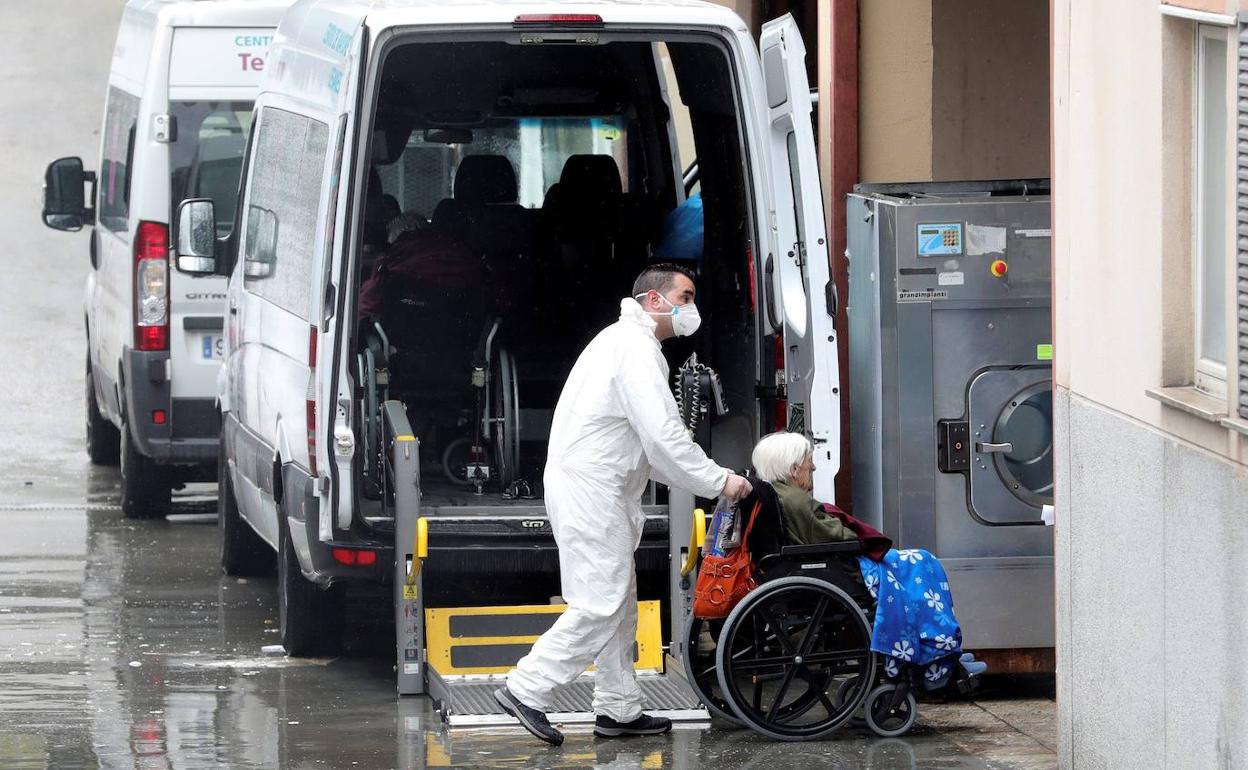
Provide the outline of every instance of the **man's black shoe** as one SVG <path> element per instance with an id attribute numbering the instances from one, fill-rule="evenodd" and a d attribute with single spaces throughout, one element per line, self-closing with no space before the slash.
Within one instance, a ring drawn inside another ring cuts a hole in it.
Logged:
<path id="1" fill-rule="evenodd" d="M 494 697 L 504 711 L 514 717 L 532 734 L 541 740 L 558 747 L 564 740 L 563 734 L 552 726 L 543 712 L 529 707 L 521 702 L 505 687 L 495 690 Z"/>
<path id="2" fill-rule="evenodd" d="M 670 719 L 642 714 L 631 722 L 622 723 L 603 715 L 596 715 L 594 734 L 599 737 L 607 738 L 644 735 L 656 735 L 669 732 L 672 728 L 672 723 Z"/>

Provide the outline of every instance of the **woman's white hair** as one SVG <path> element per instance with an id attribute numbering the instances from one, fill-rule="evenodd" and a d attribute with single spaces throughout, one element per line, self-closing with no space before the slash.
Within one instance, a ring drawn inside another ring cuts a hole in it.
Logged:
<path id="1" fill-rule="evenodd" d="M 812 443 L 802 434 L 789 432 L 776 432 L 763 437 L 753 450 L 751 459 L 757 475 L 761 480 L 769 483 L 788 482 L 794 471 L 813 451 Z"/>

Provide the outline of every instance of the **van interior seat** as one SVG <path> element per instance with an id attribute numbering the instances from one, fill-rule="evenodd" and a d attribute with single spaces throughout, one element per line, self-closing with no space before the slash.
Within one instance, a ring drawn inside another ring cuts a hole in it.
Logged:
<path id="1" fill-rule="evenodd" d="M 649 259 L 656 235 L 657 207 L 644 195 L 623 192 L 620 171 L 615 159 L 607 155 L 580 154 L 569 157 L 562 170 L 556 197 L 546 206 L 553 229 L 553 238 L 564 268 L 572 272 L 573 280 L 572 290 L 591 292 L 590 296 L 601 294 L 604 300 L 613 298 L 632 281 L 638 271 Z"/>
<path id="2" fill-rule="evenodd" d="M 462 159 L 456 171 L 453 190 L 454 199 L 465 206 L 472 207 L 501 204 L 515 204 L 518 198 L 518 183 L 514 168 L 506 157 L 499 155 L 471 155 Z"/>
<path id="3" fill-rule="evenodd" d="M 526 263 L 536 251 L 540 228 L 540 212 L 528 210 L 518 203 L 519 188 L 516 173 L 510 161 L 502 155 L 479 155 L 464 157 L 456 170 L 452 198 L 441 201 L 435 210 L 433 223 L 445 233 L 461 242 L 472 253 L 481 258 L 499 280 L 508 284 L 513 277 L 522 278 L 533 271 L 524 269 Z"/>
<path id="4" fill-rule="evenodd" d="M 615 160 L 611 156 L 582 154 L 569 157 L 562 170 L 558 186 L 558 194 L 553 206 L 553 234 L 567 267 L 600 264 L 602 259 L 608 258 L 616 239 L 618 220 L 617 211 L 622 193 L 621 177 Z"/>
<path id="5" fill-rule="evenodd" d="M 518 205 L 518 183 L 514 169 L 508 159 L 499 155 L 472 155 L 463 158 L 456 169 L 453 183 L 452 196 L 439 202 L 434 210 L 431 221 L 434 226 L 449 236 L 466 241 L 477 223 L 471 217 L 487 207 Z"/>

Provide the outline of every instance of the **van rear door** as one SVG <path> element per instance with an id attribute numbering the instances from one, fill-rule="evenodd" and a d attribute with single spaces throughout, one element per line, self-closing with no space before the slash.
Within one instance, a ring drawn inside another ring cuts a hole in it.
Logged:
<path id="1" fill-rule="evenodd" d="M 312 389 L 316 402 L 315 445 L 318 504 L 318 538 L 327 542 L 339 531 L 350 529 L 355 506 L 354 479 L 355 446 L 352 427 L 355 398 L 351 338 L 355 328 L 349 298 L 355 291 L 351 258 L 355 232 L 349 226 L 349 215 L 365 195 L 362 186 L 369 175 L 352 172 L 363 163 L 358 154 L 366 147 L 357 142 L 360 92 L 368 70 L 364 57 L 368 48 L 368 31 L 365 25 L 367 7 L 323 7 L 312 5 L 298 7 L 287 14 L 279 30 L 291 30 L 280 49 L 280 74 L 273 78 L 275 88 L 337 116 L 330 133 L 329 193 L 319 214 L 318 225 L 324 229 L 325 250 L 316 263 L 319 335 Z"/>
<path id="2" fill-rule="evenodd" d="M 815 497 L 822 500 L 833 500 L 833 480 L 839 468 L 839 385 L 838 360 L 833 327 L 832 291 L 822 199 L 811 117 L 811 104 L 805 66 L 805 48 L 793 18 L 788 15 L 764 24 L 760 40 L 771 166 L 778 253 L 773 255 L 775 280 L 768 299 L 779 312 L 784 336 L 786 386 L 790 429 L 804 433 L 815 442 Z"/>
<path id="3" fill-rule="evenodd" d="M 163 139 L 169 151 L 170 217 L 182 199 L 203 197 L 215 200 L 219 235 L 227 235 L 233 226 L 241 168 L 254 98 L 259 86 L 274 30 L 268 27 L 175 27 L 169 59 L 167 115 L 172 119 Z M 202 399 L 197 405 L 201 413 L 211 409 L 224 345 L 223 315 L 226 293 L 226 279 L 217 277 L 195 277 L 170 270 L 170 341 L 173 396 L 178 399 Z M 212 419 L 200 414 L 209 426 Z"/>

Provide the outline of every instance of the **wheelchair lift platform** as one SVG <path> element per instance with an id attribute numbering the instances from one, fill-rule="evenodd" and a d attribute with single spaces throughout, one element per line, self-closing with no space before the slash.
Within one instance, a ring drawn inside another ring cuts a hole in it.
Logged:
<path id="1" fill-rule="evenodd" d="M 494 607 L 431 608 L 424 610 L 425 632 L 426 683 L 428 694 L 434 699 L 443 718 L 450 727 L 492 727 L 518 724 L 515 719 L 501 710 L 492 693 L 504 684 L 507 671 L 526 653 L 539 635 L 552 625 L 565 608 L 562 604 Z M 640 601 L 638 628 L 634 649 L 634 663 L 647 712 L 683 722 L 708 722 L 709 715 L 681 676 L 660 673 L 666 662 L 672 671 L 672 660 L 665 660 L 662 648 L 659 601 Z M 550 719 L 555 724 L 592 724 L 593 675 L 592 670 L 555 694 Z"/>
<path id="2" fill-rule="evenodd" d="M 401 403 L 389 401 L 383 407 L 385 437 L 393 487 L 393 519 L 395 551 L 394 593 L 397 689 L 400 695 L 426 694 L 434 699 L 445 723 L 454 728 L 519 725 L 516 720 L 504 712 L 492 696 L 507 674 L 566 608 L 557 604 L 450 607 L 425 607 L 425 580 L 456 579 L 452 576 L 423 574 L 422 565 L 431 550 L 468 548 L 489 555 L 490 549 L 479 550 L 483 540 L 505 536 L 522 549 L 533 548 L 534 536 L 550 538 L 541 500 L 504 500 L 478 497 L 432 482 L 426 496 L 421 487 L 418 446 Z M 670 618 L 664 619 L 660 601 L 639 601 L 634 666 L 647 713 L 680 722 L 709 724 L 710 714 L 684 678 L 682 665 L 663 649 L 663 625 L 682 626 L 691 597 L 679 586 L 679 570 L 686 551 L 670 537 L 671 510 L 688 510 L 675 524 L 682 533 L 692 529 L 693 496 L 677 492 L 669 505 L 645 505 L 644 537 L 668 541 L 672 587 Z M 550 722 L 567 725 L 593 723 L 593 670 L 555 693 Z"/>
<path id="3" fill-rule="evenodd" d="M 518 720 L 502 711 L 493 696 L 494 691 L 503 685 L 504 676 L 443 679 L 432 666 L 429 670 L 429 693 L 438 703 L 443 720 L 452 728 L 519 726 Z M 643 709 L 649 714 L 668 718 L 675 722 L 709 724 L 710 716 L 682 679 L 673 675 L 652 672 L 638 674 L 638 682 L 644 697 Z M 553 708 L 547 715 L 551 723 L 557 725 L 592 724 L 595 718 L 592 707 L 593 675 L 587 674 L 555 694 Z"/>

